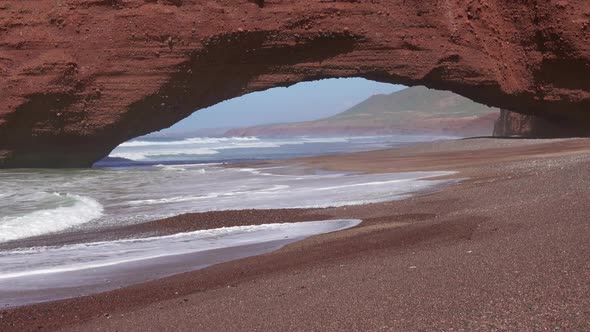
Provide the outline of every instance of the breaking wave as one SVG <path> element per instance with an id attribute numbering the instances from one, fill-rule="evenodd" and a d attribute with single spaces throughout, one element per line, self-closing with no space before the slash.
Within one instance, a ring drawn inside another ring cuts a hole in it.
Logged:
<path id="1" fill-rule="evenodd" d="M 56 207 L 39 210 L 19 216 L 8 216 L 0 217 L 0 242 L 10 241 L 20 239 L 61 231 L 71 227 L 83 224 L 101 216 L 103 211 L 103 206 L 95 200 L 88 197 L 71 194 L 45 193 L 39 193 L 42 195 L 51 195 L 56 196 L 61 200 Z"/>
<path id="2" fill-rule="evenodd" d="M 201 137 L 194 137 L 181 140 L 169 141 L 161 141 L 143 140 L 129 141 L 118 146 L 109 156 L 113 158 L 122 158 L 135 161 L 144 161 L 163 157 L 184 156 L 194 156 L 215 155 L 224 150 L 233 149 L 259 149 L 278 148 L 289 145 L 298 145 L 310 143 L 330 143 L 347 142 L 349 139 L 345 137 L 303 137 L 284 139 L 262 139 L 255 137 L 223 137 L 219 138 Z"/>
<path id="3" fill-rule="evenodd" d="M 220 138 L 200 137 L 196 137 L 194 138 L 189 138 L 181 140 L 171 141 L 157 141 L 141 140 L 129 141 L 121 144 L 120 147 L 130 147 L 153 146 L 167 146 L 172 145 L 199 144 L 214 144 L 230 142 L 234 141 L 241 142 L 245 142 L 260 141 L 260 139 L 253 137 L 224 137 Z"/>

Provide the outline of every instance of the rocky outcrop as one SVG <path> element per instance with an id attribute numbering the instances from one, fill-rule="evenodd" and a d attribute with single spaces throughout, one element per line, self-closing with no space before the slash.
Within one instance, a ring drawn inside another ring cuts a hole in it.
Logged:
<path id="1" fill-rule="evenodd" d="M 533 123 L 535 116 L 523 114 L 512 112 L 508 110 L 502 109 L 498 118 L 495 122 L 493 132 L 493 136 L 498 137 L 521 136 L 528 137 L 533 135 Z"/>
<path id="2" fill-rule="evenodd" d="M 586 135 L 590 132 L 590 5 L 585 1 L 550 0 L 528 1 L 493 0 L 387 1 L 336 0 L 330 1 L 304 0 L 52 0 L 18 1 L 0 1 L 0 162 L 3 167 L 86 167 L 106 155 L 118 144 L 128 139 L 170 126 L 198 109 L 250 92 L 312 80 L 334 77 L 362 77 L 380 81 L 450 90 L 482 103 L 536 116 L 576 119 Z"/>
<path id="3" fill-rule="evenodd" d="M 516 113 L 502 108 L 499 118 L 495 121 L 493 135 L 497 137 L 508 137 L 512 136 L 544 138 L 586 137 L 590 134 L 588 119 L 584 114 L 569 114 L 565 112 L 562 114 L 542 114 L 536 115 Z"/>

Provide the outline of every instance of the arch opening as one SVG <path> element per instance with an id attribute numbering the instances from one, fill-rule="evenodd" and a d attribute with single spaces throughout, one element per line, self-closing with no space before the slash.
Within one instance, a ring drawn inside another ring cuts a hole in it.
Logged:
<path id="1" fill-rule="evenodd" d="M 461 137 L 488 136 L 492 134 L 500 110 L 479 104 L 459 95 L 446 91 L 433 90 L 422 86 L 408 87 L 358 78 L 340 78 L 303 82 L 284 88 L 274 88 L 244 95 L 197 111 L 168 128 L 135 138 L 120 145 L 95 166 L 116 165 L 243 161 L 266 159 L 276 159 L 377 149 L 412 142 Z"/>

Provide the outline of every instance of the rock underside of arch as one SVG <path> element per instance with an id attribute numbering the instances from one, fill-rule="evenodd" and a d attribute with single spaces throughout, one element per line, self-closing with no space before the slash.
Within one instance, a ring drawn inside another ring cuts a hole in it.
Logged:
<path id="1" fill-rule="evenodd" d="M 449 90 L 485 104 L 505 109 L 496 126 L 497 134 L 524 134 L 538 136 L 588 136 L 590 132 L 590 5 L 583 1 L 441 0 L 437 1 L 383 0 L 296 0 L 62 0 L 39 0 L 35 1 L 0 1 L 0 155 L 0 167 L 86 167 L 106 155 L 121 142 L 172 125 L 197 110 L 250 92 L 312 80 L 336 77 L 362 77 L 379 81 Z"/>

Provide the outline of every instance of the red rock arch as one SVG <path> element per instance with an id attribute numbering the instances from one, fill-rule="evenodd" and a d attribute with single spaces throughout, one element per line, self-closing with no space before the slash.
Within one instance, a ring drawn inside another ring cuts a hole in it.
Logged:
<path id="1" fill-rule="evenodd" d="M 261 6 L 246 0 L 184 0 L 180 1 L 108 0 L 41 0 L 37 1 L 4 1 L 0 6 L 0 121 L 0 166 L 85 167 L 109 153 L 112 148 L 128 139 L 170 126 L 198 109 L 247 93 L 304 81 L 335 77 L 362 77 L 379 81 L 449 90 L 486 104 L 546 118 L 558 124 L 560 135 L 590 133 L 587 116 L 590 106 L 590 5 L 575 1 L 443 0 L 436 1 L 384 0 L 359 1 L 268 0 Z M 539 134 L 551 136 L 544 128 Z"/>

